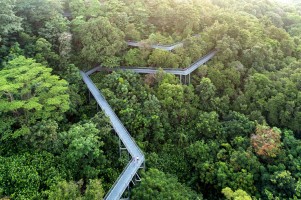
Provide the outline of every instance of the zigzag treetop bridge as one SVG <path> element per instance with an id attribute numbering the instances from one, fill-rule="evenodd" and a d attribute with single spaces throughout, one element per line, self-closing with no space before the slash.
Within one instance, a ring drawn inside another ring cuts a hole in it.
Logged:
<path id="1" fill-rule="evenodd" d="M 120 199 L 123 193 L 126 189 L 136 174 L 140 167 L 141 167 L 145 160 L 144 154 L 143 154 L 122 123 L 116 115 L 104 97 L 95 85 L 87 74 L 81 71 L 81 74 L 85 83 L 99 105 L 105 113 L 110 119 L 112 125 L 118 136 L 121 140 L 125 146 L 130 155 L 134 158 L 140 158 L 138 159 L 132 159 L 128 164 L 117 180 L 108 193 L 105 199 L 110 200 Z"/>
<path id="2" fill-rule="evenodd" d="M 128 46 L 139 47 L 149 47 L 154 49 L 158 49 L 167 51 L 171 51 L 176 48 L 182 47 L 183 46 L 183 42 L 175 43 L 177 44 L 167 45 L 149 45 L 144 43 L 131 41 L 128 41 L 127 44 Z"/>
<path id="3" fill-rule="evenodd" d="M 186 80 L 186 76 L 188 76 L 188 81 L 190 84 L 190 74 L 194 71 L 199 67 L 210 60 L 210 59 L 214 57 L 217 52 L 217 50 L 213 50 L 207 54 L 199 59 L 194 63 L 188 67 L 183 69 L 164 68 L 160 70 L 162 70 L 167 73 L 169 73 L 180 76 L 180 80 L 182 81 L 182 76 L 184 76 Z M 153 74 L 157 73 L 160 69 L 156 68 L 152 68 L 132 67 L 123 67 L 109 68 L 98 66 L 86 72 L 87 75 L 93 74 L 95 72 L 105 70 L 109 71 L 118 70 L 124 70 L 124 71 L 128 70 L 133 71 L 140 74 Z"/>
<path id="4" fill-rule="evenodd" d="M 116 200 L 121 198 L 124 192 L 129 186 L 130 183 L 133 182 L 134 177 L 140 177 L 137 173 L 140 168 L 143 168 L 145 160 L 145 156 L 132 138 L 127 130 L 124 126 L 99 90 L 92 81 L 89 76 L 95 72 L 100 71 L 106 69 L 111 71 L 114 70 L 129 70 L 133 71 L 137 73 L 145 74 L 152 73 L 150 74 L 157 73 L 160 69 L 150 68 L 141 68 L 123 67 L 113 68 L 115 69 L 101 67 L 97 67 L 85 73 L 81 70 L 80 73 L 85 83 L 97 102 L 97 103 L 109 118 L 114 129 L 128 152 L 134 159 L 131 159 L 110 190 L 107 194 L 104 199 L 109 200 Z M 190 74 L 203 64 L 210 60 L 217 52 L 217 50 L 212 50 L 211 52 L 199 59 L 194 63 L 188 67 L 184 69 L 162 69 L 167 73 L 175 74 L 176 75 L 180 75 L 180 77 L 185 76 L 185 81 L 188 74 L 190 83 Z M 178 47 L 183 46 L 183 42 L 169 46 L 165 46 L 153 45 L 150 47 L 169 51 L 173 49 Z M 139 43 L 131 43 L 131 46 L 139 46 Z"/>
<path id="5" fill-rule="evenodd" d="M 142 47 L 142 48 L 146 47 L 149 48 L 158 49 L 166 51 L 171 51 L 177 48 L 182 47 L 183 47 L 184 43 L 184 41 L 168 45 L 153 44 L 149 44 L 142 42 L 132 41 L 128 41 L 127 44 L 129 46 L 138 47 Z M 201 35 L 197 34 L 195 35 L 191 36 L 193 37 L 198 37 Z"/>

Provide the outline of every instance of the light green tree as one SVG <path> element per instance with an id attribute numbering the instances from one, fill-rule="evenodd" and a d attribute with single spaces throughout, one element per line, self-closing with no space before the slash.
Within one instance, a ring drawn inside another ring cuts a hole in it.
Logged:
<path id="1" fill-rule="evenodd" d="M 192 199 L 200 200 L 203 199 L 202 196 L 197 194 L 188 188 L 184 185 L 178 182 L 176 178 L 170 175 L 165 174 L 157 169 L 151 168 L 143 176 L 141 184 L 138 185 L 133 191 L 132 200 L 140 199 L 138 200 L 143 199 L 147 200 L 154 199 L 181 199 L 185 200 Z"/>
<path id="2" fill-rule="evenodd" d="M 57 76 L 51 74 L 52 69 L 35 62 L 33 59 L 27 59 L 22 56 L 20 56 L 9 62 L 5 68 L 0 71 L 0 112 L 2 112 L 2 120 L 6 121 L 11 123 L 1 128 L 2 132 L 2 139 L 6 137 L 11 137 L 15 138 L 21 135 L 29 133 L 29 126 L 36 123 L 37 120 L 53 118 L 59 121 L 63 119 L 64 117 L 63 113 L 69 109 L 69 96 L 66 92 L 68 88 L 68 83 Z"/>
<path id="3" fill-rule="evenodd" d="M 250 196 L 243 190 L 239 189 L 235 191 L 232 191 L 232 189 L 228 187 L 227 187 L 223 189 L 222 192 L 225 195 L 226 199 L 231 200 L 252 200 L 251 196 Z"/>

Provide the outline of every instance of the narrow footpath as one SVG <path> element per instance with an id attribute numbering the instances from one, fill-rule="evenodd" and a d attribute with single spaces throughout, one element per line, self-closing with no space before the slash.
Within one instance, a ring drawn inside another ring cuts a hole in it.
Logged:
<path id="1" fill-rule="evenodd" d="M 107 194 L 105 198 L 107 200 L 119 200 L 126 189 L 137 173 L 139 169 L 143 166 L 145 159 L 144 155 L 138 146 L 132 138 L 129 133 L 110 106 L 101 93 L 87 74 L 81 71 L 81 75 L 83 79 L 89 90 L 94 97 L 98 104 L 105 113 L 110 119 L 112 125 L 119 137 L 129 153 L 134 159 L 131 160 L 126 167 Z"/>

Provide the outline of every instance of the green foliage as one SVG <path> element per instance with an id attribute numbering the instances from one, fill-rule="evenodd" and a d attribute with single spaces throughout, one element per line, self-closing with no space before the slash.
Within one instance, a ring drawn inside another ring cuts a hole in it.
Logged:
<path id="1" fill-rule="evenodd" d="M 92 64 L 99 63 L 103 63 L 104 66 L 109 67 L 113 67 L 118 66 L 119 62 L 119 58 L 115 56 L 117 56 L 124 47 L 124 33 L 114 26 L 108 19 L 108 18 L 100 16 L 96 18 L 92 18 L 86 22 L 82 21 L 75 29 L 75 33 L 76 32 L 81 42 L 82 46 L 80 49 L 81 53 L 81 57 Z"/>
<path id="2" fill-rule="evenodd" d="M 149 65 L 157 67 L 166 68 L 179 68 L 178 61 L 179 58 L 174 54 L 166 51 L 160 50 L 154 50 L 152 54 L 150 56 L 148 62 Z"/>
<path id="3" fill-rule="evenodd" d="M 34 59 L 38 62 L 46 66 L 51 66 L 55 69 L 58 65 L 59 57 L 56 53 L 52 51 L 52 46 L 47 40 L 43 38 L 40 38 L 36 41 L 35 46 L 35 51 L 36 53 Z"/>
<path id="4" fill-rule="evenodd" d="M 94 0 L 87 2 L 83 0 L 69 0 L 68 4 L 72 15 L 72 17 L 76 18 L 77 17 L 82 16 L 88 19 L 92 17 L 96 17 L 99 15 L 100 11 L 100 2 L 96 0 Z"/>
<path id="5" fill-rule="evenodd" d="M 27 153 L 9 157 L 0 157 L 0 190 L 1 192 L 0 196 L 8 196 L 14 199 L 43 198 L 43 194 L 39 191 L 47 190 L 51 185 L 55 184 L 60 180 L 66 176 L 60 172 L 60 167 L 56 164 L 56 160 L 52 154 L 45 152 L 40 152 L 32 154 Z"/>
<path id="6" fill-rule="evenodd" d="M 15 119 L 10 125 L 17 128 L 9 128 L 1 127 L 2 131 L 2 140 L 10 137 L 15 138 L 29 133 L 28 126 L 33 124 L 42 119 L 46 120 L 50 118 L 54 118 L 57 120 L 61 120 L 64 118 L 63 113 L 69 109 L 69 96 L 66 92 L 68 83 L 64 80 L 60 80 L 58 76 L 51 75 L 51 69 L 47 68 L 40 64 L 36 63 L 31 59 L 27 59 L 21 56 L 9 62 L 7 66 L 2 70 L 0 72 L 1 77 L 0 84 L 0 89 L 1 95 L 0 102 L 0 110 L 3 114 L 2 118 Z"/>
<path id="7" fill-rule="evenodd" d="M 219 116 L 218 115 L 216 112 L 212 112 L 208 113 L 204 112 L 205 113 L 200 113 L 196 126 L 197 131 L 199 131 L 199 135 L 198 138 L 214 138 L 219 135 L 220 135 L 221 129 L 221 125 L 218 119 Z"/>
<path id="8" fill-rule="evenodd" d="M 227 187 L 223 189 L 222 192 L 225 195 L 226 199 L 233 200 L 252 200 L 252 198 L 244 191 L 240 189 L 236 190 L 237 191 L 232 191 L 231 188 Z"/>
<path id="9" fill-rule="evenodd" d="M 99 136 L 99 131 L 93 123 L 86 123 L 82 125 L 74 125 L 70 128 L 68 132 L 64 132 L 60 133 L 59 138 L 63 142 L 62 145 L 63 145 L 61 150 L 65 150 L 62 154 L 65 164 L 71 170 L 73 175 L 76 179 L 85 178 L 95 178 L 99 173 L 99 169 L 104 165 L 105 159 L 103 152 L 100 148 L 104 145 Z"/>
<path id="10" fill-rule="evenodd" d="M 73 182 L 68 182 L 64 180 L 64 181 L 59 182 L 57 185 L 53 185 L 53 187 L 51 187 L 51 189 L 49 193 L 49 200 L 77 200 L 81 199 L 80 196 L 80 192 L 78 186 L 78 185 Z"/>
<path id="11" fill-rule="evenodd" d="M 23 24 L 24 30 L 28 33 L 38 33 L 41 28 L 44 28 L 46 23 L 49 23 L 50 19 L 54 19 L 58 17 L 59 17 L 62 12 L 61 7 L 61 5 L 59 1 L 44 0 L 30 0 L 26 1 L 20 0 L 16 0 L 16 10 L 17 15 L 24 19 L 27 19 L 22 22 Z"/>
<path id="12" fill-rule="evenodd" d="M 139 186 L 133 190 L 132 199 L 188 199 L 203 199 L 201 195 L 198 195 L 185 186 L 179 183 L 175 177 L 168 175 L 167 175 L 160 171 L 156 169 L 151 168 L 145 173 Z"/>
<path id="13" fill-rule="evenodd" d="M 165 68 L 185 68 L 214 48 L 219 50 L 214 59 L 191 74 L 191 85 L 182 85 L 176 76 L 161 71 L 156 74 L 143 75 L 127 72 L 98 73 L 91 76 L 131 135 L 146 155 L 148 170 L 142 176 L 142 182 L 133 189 L 133 199 L 202 199 L 201 194 L 207 199 L 279 199 L 301 199 L 301 160 L 301 122 L 301 36 L 301 5 L 295 0 L 289 5 L 267 1 L 245 0 L 241 1 L 225 0 L 186 1 L 172 0 L 109 0 L 105 1 L 91 0 L 68 0 L 64 1 L 44 0 L 1 0 L 0 5 L 0 161 L 0 198 L 27 199 L 101 199 L 117 178 L 128 160 L 118 154 L 118 139 L 104 113 L 97 110 L 93 96 L 89 98 L 86 88 L 81 79 L 78 68 L 86 70 L 98 65 L 106 67 L 131 66 Z M 150 48 L 152 44 L 171 44 L 184 41 L 183 47 L 175 49 L 170 52 Z M 126 47 L 127 40 L 141 41 L 143 48 Z"/>
<path id="14" fill-rule="evenodd" d="M 102 187 L 101 181 L 96 179 L 94 180 L 90 180 L 86 190 L 85 193 L 84 199 L 87 200 L 97 200 L 102 199 L 104 195 L 104 191 Z"/>
<path id="15" fill-rule="evenodd" d="M 15 5 L 15 2 L 12 0 L 4 0 L 0 2 L 1 11 L 0 12 L 0 43 L 1 41 L 1 37 L 6 36 L 7 34 L 22 30 L 21 25 L 21 18 L 16 16 L 14 11 L 13 9 Z"/>
<path id="16" fill-rule="evenodd" d="M 126 65 L 131 66 L 145 66 L 146 64 L 145 60 L 144 62 L 144 57 L 142 53 L 139 49 L 131 49 L 125 54 L 124 59 L 126 63 Z"/>
<path id="17" fill-rule="evenodd" d="M 104 193 L 100 180 L 96 179 L 91 179 L 88 184 L 84 194 L 82 196 L 80 191 L 83 183 L 80 181 L 76 183 L 71 181 L 70 182 L 64 181 L 66 180 L 58 182 L 58 184 L 52 186 L 48 192 L 48 199 L 51 200 L 96 200 L 103 199 Z"/>

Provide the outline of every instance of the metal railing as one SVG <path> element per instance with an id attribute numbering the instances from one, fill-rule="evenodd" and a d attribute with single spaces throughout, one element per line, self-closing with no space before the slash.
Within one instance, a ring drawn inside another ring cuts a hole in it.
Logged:
<path id="1" fill-rule="evenodd" d="M 179 42 L 168 45 L 160 44 L 150 44 L 147 42 L 139 41 L 141 42 L 135 41 L 129 41 L 126 43 L 130 46 L 141 47 L 149 47 L 157 49 L 165 50 L 170 51 L 176 48 L 181 47 L 184 45 L 184 41 Z M 197 37 L 201 36 L 198 34 L 196 34 L 191 37 Z"/>
<path id="2" fill-rule="evenodd" d="M 207 54 L 196 61 L 188 67 L 184 68 L 160 68 L 165 72 L 177 75 L 187 75 L 191 73 L 195 70 L 201 65 L 205 63 L 213 57 L 217 52 L 216 48 Z M 106 70 L 110 71 L 117 70 L 130 70 L 134 71 L 138 73 L 144 73 L 142 74 L 149 73 L 155 73 L 159 71 L 161 69 L 150 67 L 126 67 L 122 66 L 120 67 L 110 68 L 98 66 L 86 72 L 87 75 L 91 75 L 93 73 L 97 71 Z"/>
<path id="3" fill-rule="evenodd" d="M 118 199 L 122 197 L 122 195 L 145 160 L 144 155 L 123 124 L 117 116 L 103 95 L 97 87 L 90 78 L 89 75 L 90 75 L 99 70 L 101 70 L 105 68 L 99 66 L 90 70 L 86 73 L 80 72 L 82 76 L 84 81 L 100 107 L 110 119 L 113 127 L 116 132 L 129 153 L 133 158 L 138 157 L 137 166 L 135 160 L 131 159 L 131 160 L 119 176 L 107 194 L 104 199 L 109 200 Z M 178 69 L 166 68 L 162 70 L 170 73 L 172 72 L 184 75 L 190 74 L 192 72 L 200 65 L 203 64 L 213 57 L 217 52 L 217 50 L 213 50 L 192 64 L 188 67 L 184 69 Z M 153 70 L 158 71 L 158 69 L 142 68 L 133 68 L 121 67 L 118 69 L 125 70 L 145 70 L 145 72 L 148 70 Z"/>
<path id="4" fill-rule="evenodd" d="M 139 157 L 139 160 L 137 160 L 137 164 L 133 159 L 131 160 L 115 182 L 107 194 L 105 198 L 109 200 L 114 199 L 119 199 L 132 180 L 135 175 L 145 160 L 144 154 L 142 152 L 127 130 L 119 119 L 102 94 L 87 74 L 81 71 L 82 77 L 88 88 L 101 108 L 110 119 L 113 127 L 121 140 L 132 157 Z"/>

